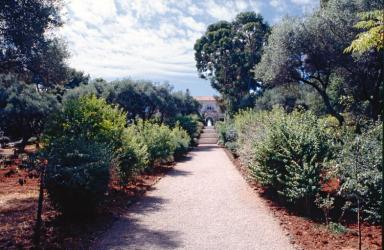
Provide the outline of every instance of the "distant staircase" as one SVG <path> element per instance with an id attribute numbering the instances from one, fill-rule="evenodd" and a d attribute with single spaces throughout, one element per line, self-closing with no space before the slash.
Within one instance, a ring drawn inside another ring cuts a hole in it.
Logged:
<path id="1" fill-rule="evenodd" d="M 201 134 L 199 139 L 198 142 L 199 145 L 204 144 L 217 144 L 218 140 L 218 136 L 214 127 L 212 126 L 206 127 L 208 126 L 204 127 L 202 134 Z"/>

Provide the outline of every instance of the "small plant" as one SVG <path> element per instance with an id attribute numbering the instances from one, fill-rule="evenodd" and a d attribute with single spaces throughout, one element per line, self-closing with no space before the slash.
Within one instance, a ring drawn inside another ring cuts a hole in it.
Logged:
<path id="1" fill-rule="evenodd" d="M 334 208 L 334 198 L 329 195 L 328 193 L 326 197 L 323 197 L 319 194 L 316 195 L 315 203 L 323 212 L 325 220 L 327 226 L 329 226 L 329 215 L 330 211 Z"/>
<path id="2" fill-rule="evenodd" d="M 343 234 L 347 232 L 349 230 L 344 226 L 339 223 L 331 222 L 327 225 L 327 226 L 330 231 L 335 234 Z"/>

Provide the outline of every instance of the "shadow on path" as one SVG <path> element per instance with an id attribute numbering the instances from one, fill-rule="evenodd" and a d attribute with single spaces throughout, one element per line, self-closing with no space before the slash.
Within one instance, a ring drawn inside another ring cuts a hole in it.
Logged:
<path id="1" fill-rule="evenodd" d="M 165 230 L 161 229 L 154 230 L 149 228 L 141 219 L 150 213 L 159 212 L 166 203 L 167 205 L 167 200 L 162 198 L 147 196 L 133 204 L 129 213 L 124 217 L 120 218 L 118 222 L 113 227 L 104 237 L 105 240 L 94 246 L 94 249 L 172 249 L 180 247 L 181 242 L 179 239 L 180 233 L 176 231 Z"/>

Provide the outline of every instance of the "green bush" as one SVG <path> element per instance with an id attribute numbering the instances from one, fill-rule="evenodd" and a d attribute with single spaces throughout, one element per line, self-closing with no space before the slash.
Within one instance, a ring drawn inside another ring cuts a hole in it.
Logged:
<path id="1" fill-rule="evenodd" d="M 196 146 L 196 140 L 200 135 L 203 129 L 204 125 L 198 115 L 180 115 L 180 116 L 176 116 L 174 120 L 170 124 L 171 127 L 173 127 L 177 124 L 188 133 L 188 134 L 191 139 L 191 142 L 190 140 L 192 146 Z"/>
<path id="2" fill-rule="evenodd" d="M 48 165 L 46 170 L 45 185 L 50 199 L 55 207 L 66 216 L 83 215 L 94 212 L 97 207 L 102 201 L 108 188 L 109 178 L 109 167 L 111 163 L 113 153 L 111 149 L 108 145 L 87 139 L 80 135 L 76 138 L 60 137 L 51 139 L 49 143 L 44 149 L 44 154 L 48 161 Z"/>
<path id="3" fill-rule="evenodd" d="M 59 112 L 52 117 L 50 123 L 46 129 L 45 135 L 48 140 L 52 138 L 63 137 L 67 138 L 71 137 L 75 138 L 79 136 L 83 136 L 87 139 L 96 141 L 100 143 L 110 144 L 113 148 L 117 148 L 121 146 L 121 138 L 126 122 L 126 114 L 118 108 L 108 104 L 105 100 L 94 96 L 83 96 L 77 99 L 69 99 L 64 103 L 62 112 Z"/>
<path id="4" fill-rule="evenodd" d="M 148 148 L 143 142 L 139 134 L 138 135 L 132 125 L 124 130 L 122 138 L 122 146 L 118 156 L 117 172 L 120 179 L 121 185 L 126 185 L 130 179 L 143 170 L 148 166 L 149 160 Z"/>
<path id="5" fill-rule="evenodd" d="M 113 159 L 117 158 L 117 154 L 122 146 L 122 135 L 125 124 L 125 114 L 117 108 L 107 104 L 104 99 L 99 99 L 93 96 L 90 96 L 66 101 L 63 105 L 63 110 L 52 117 L 49 125 L 46 129 L 45 136 L 45 154 L 49 164 L 47 170 L 47 177 L 46 182 L 49 195 L 54 204 L 65 214 L 82 214 L 95 209 L 103 198 L 104 194 L 107 189 L 109 180 L 109 168 Z"/>
<path id="6" fill-rule="evenodd" d="M 138 120 L 135 125 L 134 123 L 131 129 L 139 136 L 143 144 L 147 146 L 148 150 L 149 158 L 149 162 L 151 166 L 155 163 L 165 162 L 169 162 L 173 160 L 173 156 L 175 149 L 175 145 L 174 143 L 171 129 L 165 125 L 160 125 L 156 123 L 152 123 L 148 121 Z"/>
<path id="7" fill-rule="evenodd" d="M 172 134 L 174 146 L 174 154 L 175 158 L 179 158 L 187 153 L 188 151 L 191 140 L 191 139 L 188 133 L 182 128 L 177 124 L 172 130 L 171 134 Z"/>
<path id="8" fill-rule="evenodd" d="M 319 191 L 321 186 L 320 177 L 329 152 L 329 147 L 326 135 L 317 121 L 317 117 L 309 112 L 301 112 L 295 111 L 289 114 L 285 113 L 282 109 L 274 109 L 270 112 L 262 112 L 246 111 L 242 112 L 235 117 L 235 125 L 236 129 L 239 134 L 239 145 L 246 148 L 242 151 L 242 155 L 249 154 L 247 163 L 253 175 L 260 183 L 273 189 L 287 201 L 292 203 L 304 200 L 307 202 L 313 201 L 314 197 Z"/>
<path id="9" fill-rule="evenodd" d="M 237 144 L 237 132 L 235 128 L 232 120 L 227 120 L 225 121 L 221 121 L 216 123 L 215 127 L 218 134 L 218 143 L 224 146 L 230 150 L 233 154 L 237 154 L 238 147 Z"/>
<path id="10" fill-rule="evenodd" d="M 352 202 L 356 211 L 357 201 L 358 199 L 360 203 L 360 208 L 363 212 L 363 217 L 367 220 L 378 223 L 381 221 L 382 216 L 381 212 L 382 202 L 382 173 L 383 169 L 382 162 L 382 142 L 383 138 L 382 129 L 382 124 L 378 124 L 369 128 L 360 135 L 358 135 L 351 139 L 344 142 L 344 146 L 338 159 L 338 173 L 341 179 L 341 195 Z"/>

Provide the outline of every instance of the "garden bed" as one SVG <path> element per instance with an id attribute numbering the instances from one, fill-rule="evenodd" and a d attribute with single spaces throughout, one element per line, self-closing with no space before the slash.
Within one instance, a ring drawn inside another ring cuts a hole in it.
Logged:
<path id="1" fill-rule="evenodd" d="M 252 188 L 264 199 L 265 203 L 280 222 L 280 224 L 286 231 L 291 240 L 291 242 L 300 248 L 307 250 L 318 250 L 341 249 L 347 250 L 358 249 L 357 223 L 349 223 L 345 226 L 348 232 L 340 233 L 333 232 L 326 227 L 324 223 L 316 221 L 312 218 L 308 218 L 298 215 L 298 211 L 291 211 L 277 202 L 277 198 L 269 193 L 249 177 L 250 176 L 247 168 L 242 165 L 239 159 L 234 157 L 230 151 L 224 148 L 227 154 L 232 161 Z M 363 249 L 377 250 L 382 249 L 382 227 L 368 224 L 362 224 L 362 245 Z"/>
<path id="2" fill-rule="evenodd" d="M 98 213 L 96 217 L 90 218 L 73 219 L 63 218 L 49 203 L 47 199 L 44 203 L 43 214 L 43 232 L 41 241 L 43 245 L 41 247 L 47 249 L 86 249 L 90 247 L 95 239 L 101 234 L 106 231 L 119 216 L 125 212 L 128 207 L 144 194 L 148 190 L 163 176 L 172 168 L 172 164 L 168 166 L 158 166 L 150 173 L 140 175 L 125 188 L 120 187 L 117 180 L 112 181 L 106 201 Z M 25 170 L 10 171 L 11 169 L 15 170 L 17 166 L 8 166 L 0 170 L 0 249 L 29 249 L 33 247 L 32 242 L 33 228 L 35 221 L 37 205 L 39 182 L 39 178 L 29 177 L 29 173 Z"/>

